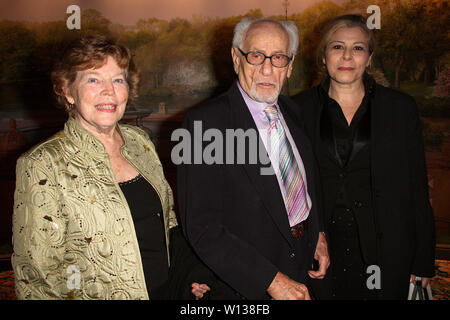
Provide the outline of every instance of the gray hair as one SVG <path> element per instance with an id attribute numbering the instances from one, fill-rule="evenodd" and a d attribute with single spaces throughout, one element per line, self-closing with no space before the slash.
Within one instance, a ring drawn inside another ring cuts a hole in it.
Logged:
<path id="1" fill-rule="evenodd" d="M 252 24 L 259 22 L 271 22 L 279 25 L 285 30 L 288 35 L 289 39 L 289 55 L 295 55 L 297 51 L 299 43 L 298 34 L 298 29 L 293 21 L 279 21 L 268 19 L 257 19 L 246 17 L 241 19 L 239 23 L 235 25 L 234 31 L 234 35 L 232 43 L 234 47 L 240 48 L 245 38 L 246 33 Z"/>

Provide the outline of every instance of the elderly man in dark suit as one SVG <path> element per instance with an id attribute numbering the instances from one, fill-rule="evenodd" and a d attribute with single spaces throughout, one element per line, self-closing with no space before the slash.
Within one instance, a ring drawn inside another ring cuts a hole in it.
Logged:
<path id="1" fill-rule="evenodd" d="M 178 191 L 181 220 L 185 234 L 200 258 L 212 269 L 224 285 L 219 297 L 229 299 L 310 299 L 307 283 L 309 278 L 323 279 L 329 264 L 327 244 L 319 218 L 320 205 L 316 195 L 317 183 L 317 172 L 314 164 L 311 146 L 303 131 L 301 123 L 293 117 L 295 106 L 289 98 L 279 95 L 285 81 L 291 74 L 293 61 L 298 45 L 297 29 L 293 23 L 268 20 L 251 20 L 245 18 L 236 25 L 231 53 L 238 79 L 227 92 L 189 111 L 185 117 L 183 127 L 192 139 L 189 147 L 184 149 L 181 163 L 178 167 Z M 313 260 L 318 260 L 318 267 L 313 268 Z M 254 161 L 256 154 L 261 155 Z M 235 145 L 237 139 L 241 144 Z"/>

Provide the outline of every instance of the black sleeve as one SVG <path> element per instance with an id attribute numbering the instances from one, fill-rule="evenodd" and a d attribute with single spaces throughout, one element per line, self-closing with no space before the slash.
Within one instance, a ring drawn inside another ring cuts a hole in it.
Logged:
<path id="1" fill-rule="evenodd" d="M 169 248 L 171 264 L 169 270 L 169 279 L 167 288 L 168 292 L 168 299 L 173 300 L 194 300 L 195 298 L 191 291 L 191 284 L 194 282 L 207 284 L 211 289 L 212 291 L 217 290 L 219 285 L 218 280 L 214 275 L 210 269 L 206 267 L 194 252 L 182 233 L 181 227 L 177 226 L 170 229 L 170 248 Z"/>
<path id="2" fill-rule="evenodd" d="M 408 158 L 410 161 L 410 183 L 413 190 L 412 198 L 414 202 L 413 206 L 415 221 L 415 239 L 416 249 L 411 273 L 418 276 L 429 277 L 434 276 L 435 272 L 434 268 L 435 254 L 435 228 L 432 210 L 429 199 L 428 188 L 423 140 L 417 106 L 414 100 L 411 97 L 410 106 L 411 104 L 408 126 Z"/>

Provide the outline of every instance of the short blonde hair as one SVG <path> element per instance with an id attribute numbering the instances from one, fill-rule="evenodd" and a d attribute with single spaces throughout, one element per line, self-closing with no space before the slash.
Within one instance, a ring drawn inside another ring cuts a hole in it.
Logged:
<path id="1" fill-rule="evenodd" d="M 367 35 L 368 39 L 369 55 L 370 55 L 374 52 L 376 43 L 374 34 L 372 30 L 367 27 L 366 20 L 363 16 L 359 15 L 350 14 L 348 15 L 343 15 L 336 18 L 331 21 L 327 25 L 324 29 L 318 48 L 316 56 L 317 60 L 316 62 L 319 69 L 324 70 L 325 67 L 323 63 L 323 59 L 325 58 L 327 46 L 331 37 L 338 29 L 343 28 L 349 28 L 358 27 Z"/>

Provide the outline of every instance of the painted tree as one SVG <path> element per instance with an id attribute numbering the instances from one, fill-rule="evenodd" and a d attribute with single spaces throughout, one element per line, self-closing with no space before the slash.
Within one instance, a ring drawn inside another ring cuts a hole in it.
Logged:
<path id="1" fill-rule="evenodd" d="M 322 35 L 322 31 L 326 24 L 334 18 L 342 14 L 344 9 L 340 6 L 330 1 L 325 1 L 316 4 L 308 8 L 301 13 L 291 15 L 288 20 L 292 20 L 296 23 L 299 33 L 299 48 L 296 59 L 294 62 L 294 71 L 291 77 L 291 84 L 295 84 L 302 89 L 306 89 L 318 83 L 321 79 L 323 75 L 320 71 L 316 62 L 317 52 L 318 45 Z"/>
<path id="2" fill-rule="evenodd" d="M 425 83 L 430 84 L 435 76 L 435 70 L 442 56 L 449 51 L 449 44 L 447 30 L 449 20 L 448 1 L 444 0 L 401 0 L 397 1 L 379 0 L 351 0 L 345 5 L 346 10 L 356 10 L 367 17 L 366 7 L 372 4 L 380 6 L 381 12 L 381 30 L 375 30 L 378 45 L 374 58 L 374 62 L 393 83 L 395 87 L 399 87 L 402 79 L 408 77 L 413 80 L 417 72 L 421 72 Z"/>
<path id="3" fill-rule="evenodd" d="M 433 92 L 433 96 L 445 98 L 450 97 L 450 69 L 446 69 L 442 71 L 441 71 L 439 76 L 436 82 L 436 85 Z"/>
<path id="4" fill-rule="evenodd" d="M 86 36 L 94 34 L 111 35 L 109 28 L 111 22 L 107 18 L 103 17 L 101 13 L 94 9 L 85 9 L 87 10 L 82 10 L 81 15 L 81 28 L 79 31 L 81 35 Z"/>
<path id="5" fill-rule="evenodd" d="M 437 74 L 435 71 L 441 57 L 450 51 L 450 43 L 449 39 L 448 26 L 450 22 L 450 18 L 448 5 L 448 1 L 444 1 L 428 0 L 423 3 L 417 2 L 416 5 L 418 6 L 422 5 L 423 11 L 422 18 L 415 23 L 419 26 L 419 32 L 416 34 L 418 43 L 418 54 L 424 63 L 423 80 L 428 85 L 432 84 L 436 78 Z"/>
<path id="6" fill-rule="evenodd" d="M 27 78 L 31 67 L 32 70 L 31 59 L 36 47 L 36 37 L 35 33 L 19 23 L 10 21 L 0 21 L 0 79 L 6 81 L 15 81 Z"/>

